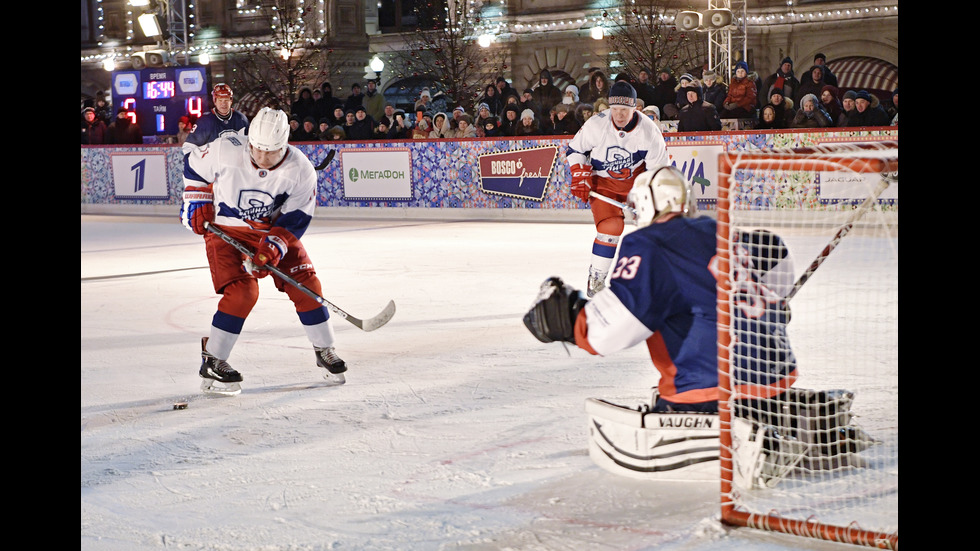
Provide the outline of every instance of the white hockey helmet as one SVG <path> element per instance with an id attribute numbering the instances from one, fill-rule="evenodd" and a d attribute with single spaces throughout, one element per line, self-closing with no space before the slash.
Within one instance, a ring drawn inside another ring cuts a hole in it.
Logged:
<path id="1" fill-rule="evenodd" d="M 646 171 L 637 178 L 627 197 L 627 204 L 634 209 L 637 227 L 643 227 L 647 226 L 669 213 L 678 212 L 685 216 L 692 216 L 696 211 L 691 185 L 680 171 L 672 166 L 663 166 L 656 169 Z"/>
<path id="2" fill-rule="evenodd" d="M 278 151 L 283 149 L 287 146 L 289 135 L 289 128 L 288 117 L 283 111 L 264 106 L 252 120 L 248 129 L 248 142 L 251 147 L 263 151 Z"/>

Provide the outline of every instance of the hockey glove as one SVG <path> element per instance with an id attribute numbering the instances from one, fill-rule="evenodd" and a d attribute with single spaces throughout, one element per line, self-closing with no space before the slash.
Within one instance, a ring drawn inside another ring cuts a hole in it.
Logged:
<path id="1" fill-rule="evenodd" d="M 206 234 L 205 222 L 213 222 L 215 218 L 215 212 L 213 200 L 212 184 L 205 186 L 186 186 L 183 195 L 183 202 L 180 213 L 181 222 L 184 226 L 198 235 Z"/>
<path id="2" fill-rule="evenodd" d="M 261 241 L 252 259 L 253 264 L 260 269 L 264 269 L 267 265 L 275 267 L 288 250 L 288 244 L 289 232 L 280 227 L 274 227 L 269 232 Z"/>
<path id="3" fill-rule="evenodd" d="M 573 195 L 585 202 L 589 202 L 589 194 L 591 190 L 592 170 L 591 166 L 587 165 L 578 164 L 570 167 L 571 177 L 571 181 L 570 190 Z"/>
<path id="4" fill-rule="evenodd" d="M 558 277 L 550 277 L 542 283 L 539 293 L 534 303 L 523 319 L 523 323 L 538 340 L 544 343 L 559 341 L 575 343 L 574 331 L 575 321 L 579 312 L 588 301 L 583 294 L 565 283 Z"/>

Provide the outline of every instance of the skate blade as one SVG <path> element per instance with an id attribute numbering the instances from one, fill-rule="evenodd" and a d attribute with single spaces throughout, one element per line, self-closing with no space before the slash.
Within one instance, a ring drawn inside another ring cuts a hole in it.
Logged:
<path id="1" fill-rule="evenodd" d="M 343 373 L 335 374 L 331 373 L 324 369 L 324 379 L 331 383 L 338 385 L 342 385 L 346 383 L 346 379 Z"/>
<path id="2" fill-rule="evenodd" d="M 207 394 L 226 396 L 234 396 L 240 394 L 241 390 L 241 386 L 239 382 L 229 383 L 224 383 L 206 378 L 202 380 L 201 386 L 201 390 Z"/>

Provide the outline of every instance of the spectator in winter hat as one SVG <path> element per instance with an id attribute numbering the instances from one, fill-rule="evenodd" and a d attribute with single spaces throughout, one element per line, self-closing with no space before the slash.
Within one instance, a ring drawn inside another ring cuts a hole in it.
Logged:
<path id="1" fill-rule="evenodd" d="M 764 106 L 768 102 L 769 94 L 773 88 L 779 88 L 783 90 L 783 96 L 793 99 L 800 88 L 801 82 L 795 75 L 793 71 L 793 62 L 791 58 L 787 56 L 781 62 L 774 73 L 769 75 L 764 79 L 758 92 L 760 107 Z"/>
<path id="2" fill-rule="evenodd" d="M 723 105 L 727 92 L 727 85 L 719 78 L 717 74 L 710 70 L 706 70 L 702 75 L 703 95 L 703 100 L 715 105 L 716 110 L 720 111 Z"/>
<path id="3" fill-rule="evenodd" d="M 414 109 L 416 111 L 422 110 L 423 112 L 429 110 L 432 99 L 431 93 L 428 87 L 426 87 L 421 90 L 419 99 L 415 102 Z"/>
<path id="4" fill-rule="evenodd" d="M 695 86 L 700 87 L 700 83 L 689 73 L 683 73 L 679 79 L 675 92 L 675 96 L 673 101 L 665 105 L 663 111 L 668 118 L 672 120 L 677 118 L 681 109 L 688 104 L 686 87 Z"/>
<path id="5" fill-rule="evenodd" d="M 820 65 L 813 65 L 808 72 L 810 78 L 800 84 L 799 88 L 793 97 L 797 105 L 801 104 L 800 100 L 807 94 L 812 94 L 818 97 L 823 87 L 828 84 L 825 79 L 825 67 Z"/>
<path id="6" fill-rule="evenodd" d="M 833 125 L 830 115 L 824 110 L 820 101 L 815 94 L 805 94 L 801 100 L 801 104 L 789 127 L 792 128 L 825 128 Z"/>
<path id="7" fill-rule="evenodd" d="M 846 126 L 849 127 L 862 127 L 889 126 L 891 121 L 877 97 L 864 90 L 857 91 L 855 102 L 855 110 L 848 116 Z"/>
<path id="8" fill-rule="evenodd" d="M 473 138 L 477 137 L 476 129 L 473 125 L 473 118 L 468 114 L 465 113 L 460 115 L 459 119 L 457 121 L 458 127 L 455 136 L 457 138 Z"/>
<path id="9" fill-rule="evenodd" d="M 83 111 L 83 119 L 81 125 L 81 145 L 98 145 L 106 143 L 106 139 L 107 127 L 103 121 L 97 117 L 96 110 L 92 107 L 86 107 Z"/>
<path id="10" fill-rule="evenodd" d="M 641 111 L 655 121 L 660 121 L 660 113 L 659 108 L 655 105 L 648 105 Z"/>
<path id="11" fill-rule="evenodd" d="M 847 126 L 847 119 L 855 109 L 855 100 L 857 96 L 857 92 L 853 90 L 848 90 L 843 95 L 841 101 L 843 112 L 837 122 L 836 126 L 842 127 Z"/>
<path id="12" fill-rule="evenodd" d="M 579 100 L 579 90 L 577 86 L 573 85 L 568 85 L 565 89 L 562 103 L 572 105 L 578 104 Z"/>
<path id="13" fill-rule="evenodd" d="M 736 70 L 727 94 L 720 117 L 725 118 L 756 118 L 757 100 L 757 89 L 755 80 L 749 76 L 747 63 L 740 61 L 736 65 Z"/>
<path id="14" fill-rule="evenodd" d="M 773 108 L 773 120 L 766 128 L 779 129 L 789 128 L 790 123 L 792 122 L 796 114 L 796 110 L 792 100 L 784 97 L 782 89 L 778 88 L 772 88 L 769 95 L 769 100 L 766 106 Z"/>
<path id="15" fill-rule="evenodd" d="M 489 114 L 493 116 L 497 115 L 501 112 L 504 105 L 504 99 L 500 94 L 496 85 L 491 83 L 486 85 L 483 94 L 479 100 L 479 105 L 487 107 Z M 482 118 L 478 107 L 476 117 L 477 119 Z"/>
<path id="16" fill-rule="evenodd" d="M 108 127 L 106 133 L 106 144 L 143 144 L 142 132 L 139 125 L 131 122 L 130 111 L 125 107 L 120 107 L 117 113 L 117 117 Z"/>
<path id="17" fill-rule="evenodd" d="M 831 126 L 838 126 L 838 122 L 843 112 L 842 104 L 838 98 L 839 90 L 834 86 L 828 84 L 823 87 L 819 98 L 824 109 L 830 115 L 832 123 Z"/>
<path id="18" fill-rule="evenodd" d="M 712 103 L 703 101 L 700 86 L 694 85 L 686 87 L 687 103 L 681 110 L 678 116 L 678 124 L 677 128 L 679 132 L 694 132 L 721 131 L 721 122 L 716 109 Z"/>
<path id="19" fill-rule="evenodd" d="M 818 65 L 823 67 L 823 77 L 825 84 L 829 84 L 834 86 L 838 86 L 838 79 L 827 65 L 826 62 L 826 56 L 822 53 L 818 53 L 814 56 L 812 65 L 814 66 Z M 811 75 L 808 73 L 800 75 L 799 79 L 801 85 L 811 79 Z"/>
<path id="20" fill-rule="evenodd" d="M 526 109 L 521 112 L 520 123 L 515 131 L 515 136 L 536 136 L 540 135 L 535 113 L 532 109 Z"/>

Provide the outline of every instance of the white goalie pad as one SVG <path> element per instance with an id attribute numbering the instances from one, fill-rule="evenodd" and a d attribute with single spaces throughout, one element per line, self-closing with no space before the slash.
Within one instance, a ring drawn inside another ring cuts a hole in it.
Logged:
<path id="1" fill-rule="evenodd" d="M 632 409 L 589 397 L 586 402 L 589 427 L 589 454 L 594 463 L 611 473 L 637 479 L 685 481 L 710 481 L 719 479 L 719 418 L 717 414 L 694 413 L 650 413 L 646 407 Z"/>

